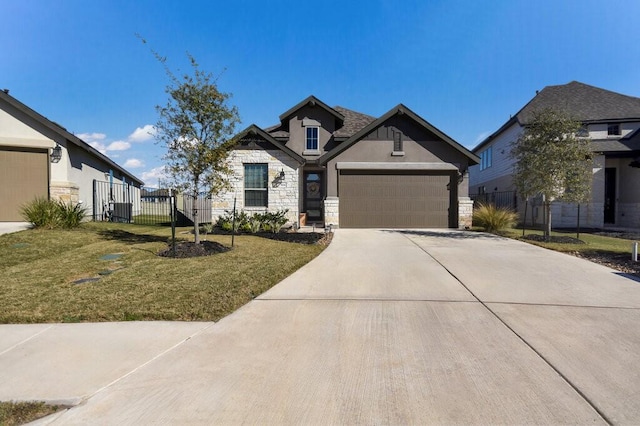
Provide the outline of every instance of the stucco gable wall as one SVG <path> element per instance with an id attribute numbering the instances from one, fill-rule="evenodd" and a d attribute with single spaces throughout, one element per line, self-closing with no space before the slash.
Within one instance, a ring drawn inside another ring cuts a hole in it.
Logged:
<path id="1" fill-rule="evenodd" d="M 17 146 L 35 148 L 53 148 L 55 145 L 52 138 L 36 130 L 36 123 L 26 115 L 8 106 L 3 106 L 0 110 L 0 145 L 11 146 Z M 31 122 L 31 126 L 27 124 Z"/>
<path id="2" fill-rule="evenodd" d="M 333 132 L 336 130 L 335 125 L 335 117 L 324 109 L 318 106 L 313 107 L 308 105 L 301 109 L 289 119 L 289 130 L 290 136 L 289 140 L 285 145 L 298 154 L 303 155 L 306 147 L 306 137 L 304 124 L 304 119 L 314 120 L 320 123 L 319 134 L 319 154 L 311 156 L 304 155 L 307 158 L 315 158 L 326 153 L 333 145 Z"/>
<path id="3" fill-rule="evenodd" d="M 327 196 L 337 196 L 337 177 L 336 162 L 384 162 L 393 163 L 439 162 L 455 164 L 462 170 L 466 170 L 469 160 L 465 155 L 437 137 L 437 136 L 405 117 L 394 116 L 368 134 L 362 139 L 332 159 L 327 164 Z M 403 149 L 403 155 L 394 155 L 393 132 L 402 131 Z M 466 196 L 468 192 L 467 187 L 467 179 L 459 189 L 460 196 Z"/>

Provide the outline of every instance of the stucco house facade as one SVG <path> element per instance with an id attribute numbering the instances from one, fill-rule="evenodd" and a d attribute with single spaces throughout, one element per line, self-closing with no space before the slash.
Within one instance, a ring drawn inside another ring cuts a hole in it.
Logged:
<path id="1" fill-rule="evenodd" d="M 289 220 L 294 223 L 336 227 L 415 228 L 457 228 L 471 225 L 472 202 L 468 197 L 468 168 L 479 160 L 475 155 L 402 104 L 393 108 L 378 118 L 337 106 L 332 108 L 314 96 L 310 96 L 280 115 L 278 124 L 264 129 L 253 124 L 237 135 L 237 144 L 230 154 L 229 162 L 233 171 L 233 189 L 213 198 L 213 219 L 233 208 L 235 199 L 237 209 L 250 213 L 288 209 Z"/>
<path id="2" fill-rule="evenodd" d="M 567 84 L 546 87 L 496 131 L 472 150 L 480 159 L 480 164 L 470 167 L 470 194 L 500 194 L 515 190 L 512 183 L 513 161 L 510 157 L 511 144 L 516 141 L 532 118 L 534 111 L 549 108 L 562 110 L 584 125 L 584 135 L 590 137 L 594 157 L 591 202 L 580 206 L 580 226 L 599 228 L 610 226 L 640 228 L 640 169 L 634 162 L 640 155 L 640 98 L 624 95 L 574 81 Z M 576 227 L 578 209 L 576 204 L 552 203 L 552 225 L 559 227 Z M 527 217 L 537 219 L 538 223 L 542 223 L 543 209 L 533 200 L 527 212 Z M 519 199 L 518 206 L 520 213 L 524 214 L 524 201 Z"/>
<path id="3" fill-rule="evenodd" d="M 94 206 L 94 181 L 108 181 L 130 187 L 134 199 L 139 199 L 139 192 L 143 182 L 107 157 L 59 125 L 48 119 L 11 96 L 6 89 L 0 92 L 0 185 L 0 221 L 23 221 L 20 211 L 23 205 L 38 197 L 57 199 L 77 203 L 81 201 L 90 215 L 96 210 L 100 210 L 104 206 Z"/>

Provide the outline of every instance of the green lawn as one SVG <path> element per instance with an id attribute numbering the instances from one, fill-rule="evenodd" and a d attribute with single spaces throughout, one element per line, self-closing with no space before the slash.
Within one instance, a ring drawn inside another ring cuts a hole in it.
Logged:
<path id="1" fill-rule="evenodd" d="M 234 250 L 201 258 L 177 259 L 159 257 L 155 254 L 166 246 L 171 230 L 165 227 L 107 223 L 87 223 L 75 230 L 30 230 L 0 236 L 0 323 L 73 322 L 140 320 L 218 320 L 265 291 L 318 255 L 324 248 L 319 245 L 308 245 L 277 241 L 255 236 L 236 236 Z M 207 239 L 230 246 L 231 236 L 207 235 Z M 178 237 L 190 241 L 189 228 L 178 228 Z M 74 284 L 77 279 L 99 277 L 99 281 Z M 118 259 L 104 260 L 100 257 L 110 254 L 120 255 Z"/>
<path id="2" fill-rule="evenodd" d="M 586 244 L 573 244 L 531 241 L 532 240 L 523 240 L 523 241 L 557 251 L 574 253 L 576 252 L 585 254 L 590 253 L 631 253 L 632 240 L 611 237 L 581 232 L 580 239 Z M 522 235 L 522 229 L 501 230 L 500 235 L 506 236 L 510 238 L 521 239 Z M 561 236 L 576 237 L 576 233 L 560 232 L 556 232 L 552 231 L 551 236 Z M 526 229 L 525 235 L 533 234 L 542 235 L 543 231 L 540 230 Z"/>

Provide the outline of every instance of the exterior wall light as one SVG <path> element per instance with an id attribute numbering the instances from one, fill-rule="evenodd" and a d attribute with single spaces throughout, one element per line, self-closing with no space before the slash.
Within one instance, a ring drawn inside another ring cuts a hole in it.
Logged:
<path id="1" fill-rule="evenodd" d="M 52 149 L 51 155 L 50 158 L 51 163 L 57 163 L 61 160 L 62 156 L 62 147 L 58 144 L 56 144 L 56 147 Z"/>

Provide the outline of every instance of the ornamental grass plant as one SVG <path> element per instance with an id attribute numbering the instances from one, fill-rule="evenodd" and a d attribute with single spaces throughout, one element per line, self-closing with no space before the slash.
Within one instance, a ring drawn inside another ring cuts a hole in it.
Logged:
<path id="1" fill-rule="evenodd" d="M 473 224 L 476 226 L 482 227 L 486 232 L 495 233 L 500 230 L 513 227 L 517 223 L 518 217 L 517 213 L 510 209 L 496 207 L 494 204 L 484 204 L 480 203 L 474 210 L 473 215 Z"/>

